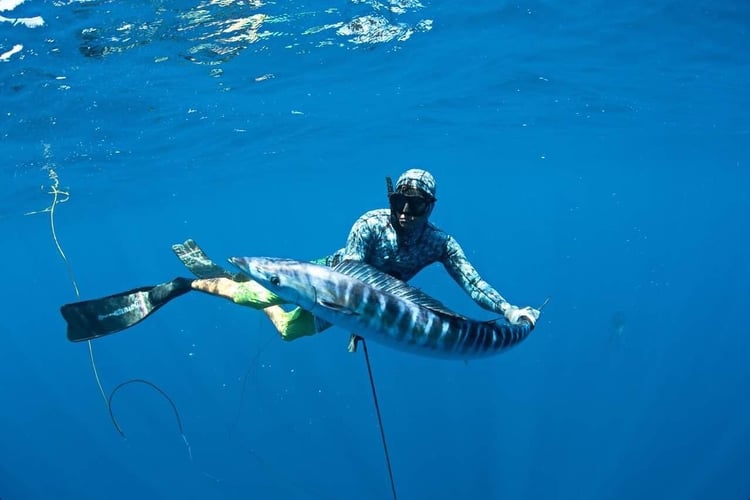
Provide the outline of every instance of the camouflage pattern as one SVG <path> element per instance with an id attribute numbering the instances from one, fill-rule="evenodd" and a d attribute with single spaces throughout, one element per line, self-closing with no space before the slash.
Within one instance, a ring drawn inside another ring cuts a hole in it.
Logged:
<path id="1" fill-rule="evenodd" d="M 402 192 L 419 191 L 426 195 L 433 200 L 437 200 L 436 182 L 431 173 L 421 169 L 409 169 L 399 177 L 395 188 L 396 192 Z"/>
<path id="2" fill-rule="evenodd" d="M 427 221 L 413 231 L 408 233 L 393 226 L 390 209 L 379 209 L 366 212 L 356 221 L 351 230 L 345 247 L 325 259 L 320 259 L 315 262 L 332 267 L 344 260 L 352 260 L 366 263 L 402 281 L 408 281 L 428 265 L 439 262 L 466 293 L 482 308 L 502 314 L 510 306 L 500 293 L 485 281 L 467 258 L 459 243 L 449 234 Z"/>

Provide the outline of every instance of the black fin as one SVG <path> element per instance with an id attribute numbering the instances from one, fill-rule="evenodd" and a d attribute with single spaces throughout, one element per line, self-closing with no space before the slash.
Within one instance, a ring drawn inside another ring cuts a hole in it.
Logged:
<path id="1" fill-rule="evenodd" d="M 68 304 L 61 306 L 61 312 L 67 323 L 67 336 L 70 341 L 75 342 L 90 340 L 115 333 L 137 324 L 171 300 L 190 291 L 192 279 L 177 278 L 169 282 L 154 286 L 138 288 L 102 298 Z"/>
<path id="2" fill-rule="evenodd" d="M 207 279 L 223 277 L 227 278 L 240 282 L 249 281 L 249 277 L 241 273 L 234 274 L 230 272 L 213 262 L 197 244 L 194 240 L 188 239 L 184 243 L 172 245 L 173 251 L 185 266 L 197 277 Z"/>
<path id="3" fill-rule="evenodd" d="M 355 261 L 345 260 L 334 267 L 334 270 L 358 279 L 377 289 L 390 293 L 406 300 L 408 300 L 431 310 L 452 316 L 457 318 L 466 319 L 465 317 L 453 311 L 439 301 L 426 294 L 420 290 L 377 269 L 367 264 Z"/>

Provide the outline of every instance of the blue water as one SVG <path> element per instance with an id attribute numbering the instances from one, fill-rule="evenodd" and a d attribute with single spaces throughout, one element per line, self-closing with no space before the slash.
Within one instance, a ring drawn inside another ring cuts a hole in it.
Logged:
<path id="1" fill-rule="evenodd" d="M 79 299 L 51 232 L 52 171 L 66 193 L 54 208 L 54 230 L 84 300 L 187 274 L 169 247 L 191 236 L 219 263 L 231 255 L 274 255 L 312 260 L 341 247 L 356 216 L 386 204 L 384 177 L 420 165 L 438 178 L 438 202 L 432 221 L 455 236 L 483 276 L 515 305 L 537 305 L 552 297 L 530 339 L 499 357 L 465 363 L 423 358 L 369 344 L 399 499 L 738 499 L 750 497 L 750 328 L 745 314 L 750 293 L 748 162 L 750 150 L 750 8 L 746 2 L 490 2 L 344 1 L 338 2 L 0 0 L 0 216 L 4 281 L 0 357 L 0 499 L 178 499 L 388 499 L 391 494 L 363 353 L 346 353 L 348 333 L 337 329 L 292 343 L 280 342 L 263 314 L 209 296 L 187 294 L 131 330 L 92 343 L 105 393 L 131 378 L 146 379 L 167 392 L 179 410 L 185 441 L 168 401 L 143 383 L 123 386 L 111 401 L 125 439 L 114 428 L 93 375 L 87 345 L 67 342 L 59 305 Z M 436 265 L 412 282 L 464 314 L 489 319 Z"/>

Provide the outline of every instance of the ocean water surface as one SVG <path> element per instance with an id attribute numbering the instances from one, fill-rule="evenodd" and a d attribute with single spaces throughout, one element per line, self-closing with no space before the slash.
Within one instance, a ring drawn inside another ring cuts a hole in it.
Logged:
<path id="1" fill-rule="evenodd" d="M 169 247 L 192 237 L 220 264 L 233 255 L 273 255 L 305 260 L 321 257 L 343 246 L 352 223 L 366 210 L 387 206 L 385 178 L 413 167 L 428 168 L 437 178 L 439 199 L 431 221 L 455 236 L 483 277 L 514 304 L 538 306 L 551 296 L 531 337 L 506 354 L 467 362 L 430 359 L 368 343 L 397 496 L 401 499 L 741 499 L 750 497 L 750 328 L 744 318 L 750 291 L 748 165 L 750 150 L 750 7 L 742 2 L 446 2 L 410 0 L 289 1 L 234 0 L 0 0 L 0 216 L 4 281 L 0 350 L 0 498 L 393 499 L 364 354 L 346 352 L 349 333 L 338 328 L 290 343 L 281 342 L 262 313 L 205 295 L 187 294 L 127 331 L 86 343 L 69 343 L 59 306 L 188 275 Z M 411 282 L 465 315 L 490 320 L 436 264 Z"/>

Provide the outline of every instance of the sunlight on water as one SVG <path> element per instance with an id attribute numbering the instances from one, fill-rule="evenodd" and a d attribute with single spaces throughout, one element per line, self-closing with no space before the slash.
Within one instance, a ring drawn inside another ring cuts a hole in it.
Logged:
<path id="1" fill-rule="evenodd" d="M 107 23 L 88 26 L 79 30 L 80 50 L 84 56 L 98 58 L 125 51 L 156 41 L 174 41 L 188 44 L 181 56 L 195 63 L 214 65 L 230 60 L 252 45 L 257 45 L 259 51 L 281 43 L 284 49 L 302 50 L 306 46 L 347 45 L 354 46 L 408 40 L 416 33 L 430 31 L 433 20 L 415 18 L 416 12 L 424 7 L 417 1 L 366 2 L 362 1 L 353 2 L 345 9 L 334 6 L 317 10 L 293 11 L 294 6 L 268 4 L 261 2 L 229 1 L 204 1 L 191 8 L 177 11 L 165 4 L 147 4 L 135 14 L 129 11 L 136 9 L 107 2 L 83 3 L 78 8 L 88 10 L 85 16 L 97 19 L 108 19 Z"/>

